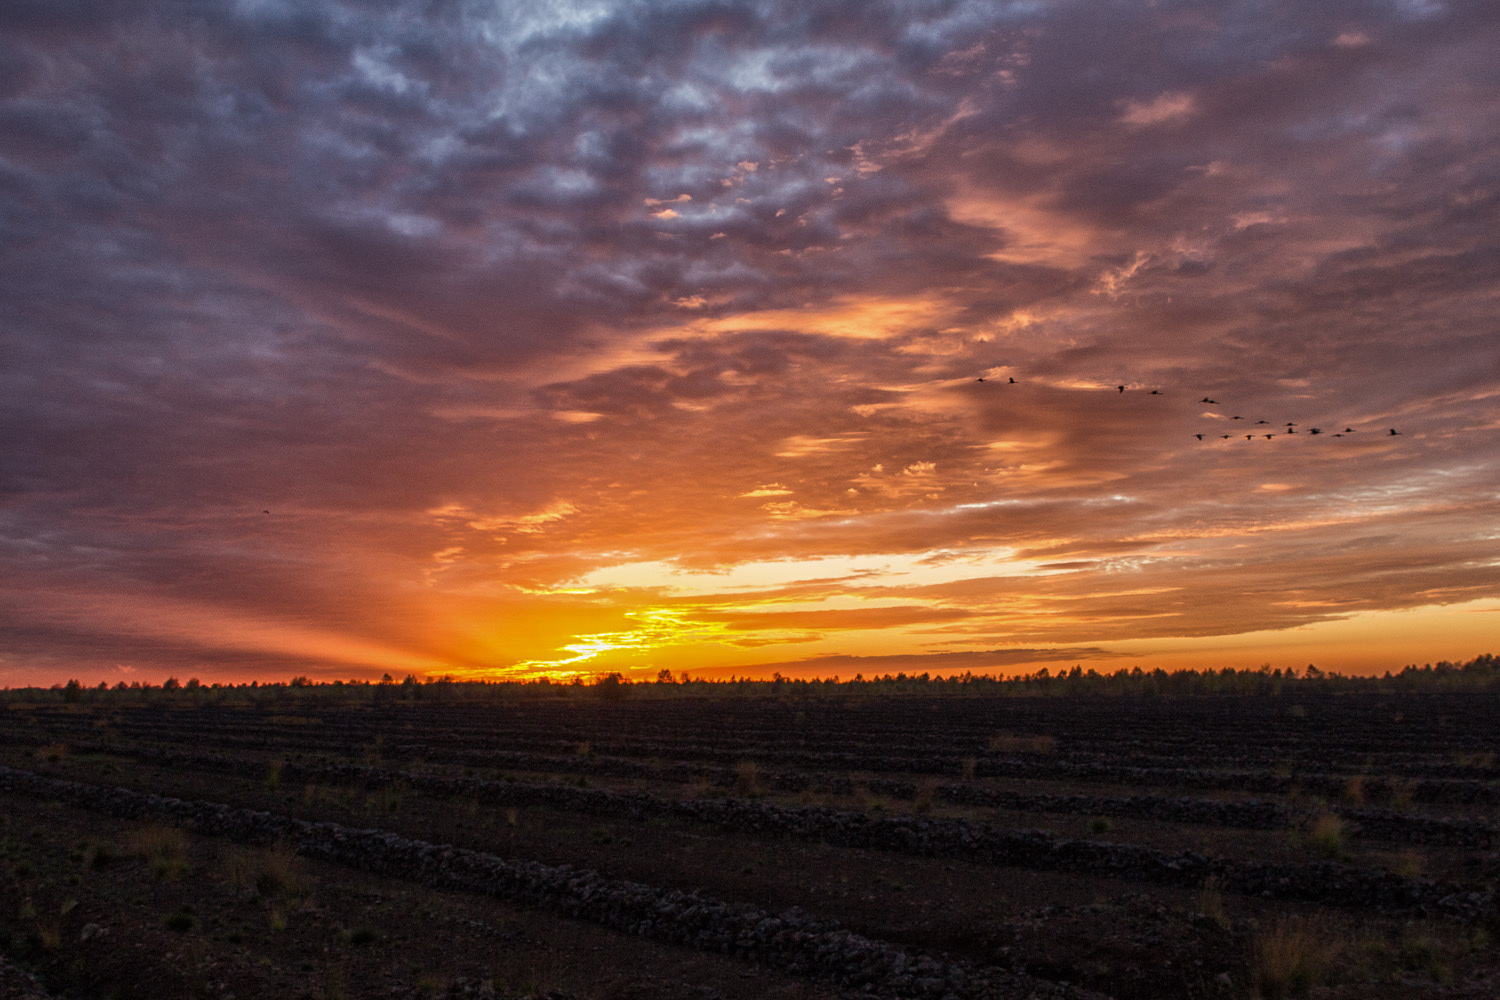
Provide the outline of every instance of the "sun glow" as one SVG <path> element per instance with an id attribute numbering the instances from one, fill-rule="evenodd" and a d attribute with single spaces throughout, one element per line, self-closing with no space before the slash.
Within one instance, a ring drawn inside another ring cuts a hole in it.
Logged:
<path id="1" fill-rule="evenodd" d="M 579 636 L 559 648 L 573 655 L 550 660 L 536 659 L 517 664 L 506 673 L 527 677 L 545 676 L 560 678 L 598 674 L 601 668 L 600 660 L 609 660 L 609 654 L 630 654 L 632 659 L 640 654 L 676 646 L 701 646 L 725 638 L 730 629 L 721 624 L 689 621 L 686 612 L 670 609 L 653 608 L 625 613 L 625 617 L 637 623 L 632 629 Z"/>

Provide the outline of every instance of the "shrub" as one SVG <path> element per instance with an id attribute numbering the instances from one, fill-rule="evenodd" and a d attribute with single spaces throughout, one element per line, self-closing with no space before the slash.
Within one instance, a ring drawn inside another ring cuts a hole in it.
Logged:
<path id="1" fill-rule="evenodd" d="M 1089 823 L 1089 831 L 1094 834 L 1104 834 L 1109 833 L 1112 829 L 1112 822 L 1107 818 L 1102 816 L 1091 819 Z"/>
<path id="2" fill-rule="evenodd" d="M 173 913 L 166 917 L 164 923 L 167 928 L 175 932 L 182 933 L 192 929 L 195 922 L 193 915 L 184 909 Z"/>

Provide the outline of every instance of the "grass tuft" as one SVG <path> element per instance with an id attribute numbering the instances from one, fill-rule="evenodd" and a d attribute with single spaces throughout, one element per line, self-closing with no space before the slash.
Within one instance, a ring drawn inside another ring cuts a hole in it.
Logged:
<path id="1" fill-rule="evenodd" d="M 1050 754 L 1056 750 L 1056 741 L 1053 736 L 1016 733 L 1007 731 L 1002 731 L 993 735 L 988 742 L 989 749 L 994 752 L 1005 753 L 1023 752 L 1041 754 Z"/>
<path id="2" fill-rule="evenodd" d="M 135 829 L 127 836 L 125 846 L 127 854 L 145 860 L 154 874 L 161 878 L 179 879 L 187 870 L 188 837 L 181 829 L 164 824 L 153 824 Z"/>
<path id="3" fill-rule="evenodd" d="M 1318 928 L 1305 921 L 1288 919 L 1278 922 L 1257 936 L 1254 942 L 1250 969 L 1255 995 L 1263 1000 L 1282 1000 L 1286 998 L 1306 996 L 1310 989 L 1324 978 L 1333 949 L 1326 937 Z"/>
<path id="4" fill-rule="evenodd" d="M 743 797 L 756 798 L 762 797 L 767 793 L 764 779 L 757 764 L 752 761 L 743 761 L 735 767 L 735 792 Z"/>
<path id="5" fill-rule="evenodd" d="M 1337 814 L 1326 813 L 1317 817 L 1307 829 L 1304 839 L 1307 847 L 1320 857 L 1331 860 L 1339 860 L 1347 854 L 1344 839 L 1344 822 Z"/>

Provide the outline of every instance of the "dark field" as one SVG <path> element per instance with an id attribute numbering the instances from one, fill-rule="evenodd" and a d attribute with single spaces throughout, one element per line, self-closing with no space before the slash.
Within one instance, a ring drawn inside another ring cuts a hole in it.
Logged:
<path id="1" fill-rule="evenodd" d="M 297 697 L 293 691 L 238 700 L 206 691 L 152 699 L 85 691 L 77 701 L 12 701 L 0 717 L 0 997 L 600 998 L 1067 997 L 1500 997 L 1495 888 L 1500 872 L 1499 696 L 1492 693 L 1080 698 L 961 697 L 557 698 Z"/>

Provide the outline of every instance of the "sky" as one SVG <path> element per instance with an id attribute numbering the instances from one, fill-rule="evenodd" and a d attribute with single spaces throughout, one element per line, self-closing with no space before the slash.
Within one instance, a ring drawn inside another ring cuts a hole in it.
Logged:
<path id="1" fill-rule="evenodd" d="M 0 685 L 340 677 L 772 676 L 1305 665 L 1360 674 L 1500 650 L 1500 7 L 1452 0 L 1147 2 L 1143 0 L 370 0 L 8 0 L 0 9 Z"/>

